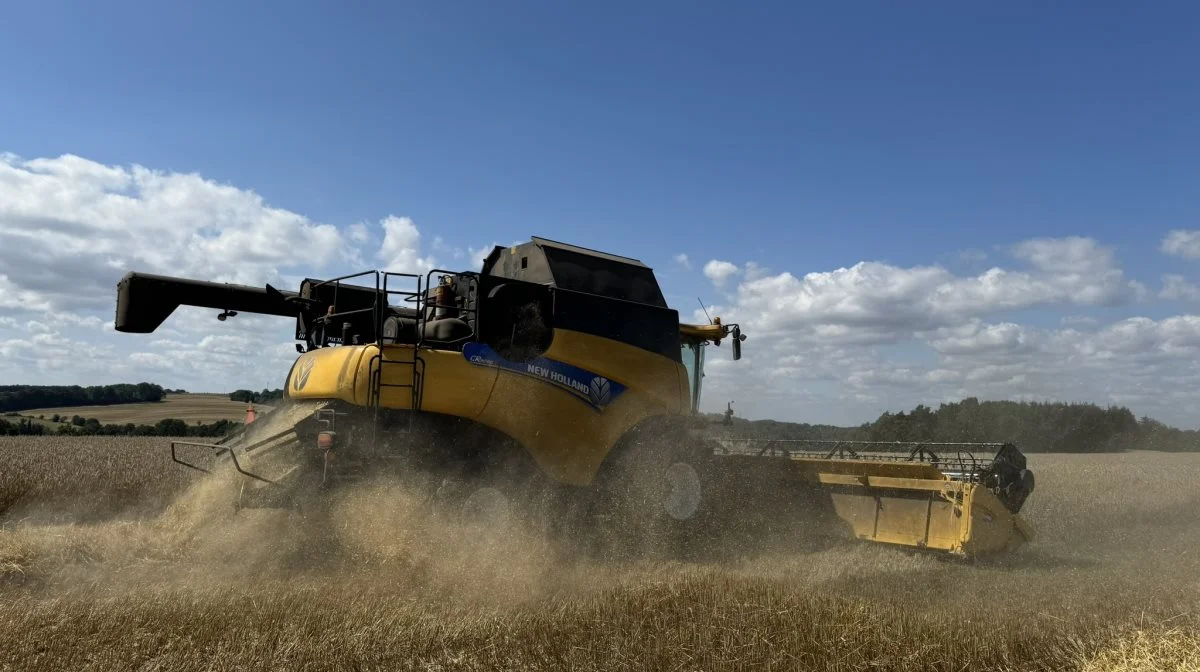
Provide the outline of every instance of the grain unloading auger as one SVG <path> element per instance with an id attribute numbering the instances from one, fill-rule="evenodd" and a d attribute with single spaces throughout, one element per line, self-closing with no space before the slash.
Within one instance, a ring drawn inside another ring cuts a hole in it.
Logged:
<path id="1" fill-rule="evenodd" d="M 118 285 L 116 330 L 131 333 L 152 333 L 180 304 L 219 310 L 222 321 L 245 311 L 293 318 L 299 354 L 285 378 L 283 402 L 242 430 L 214 444 L 175 442 L 171 450 L 178 463 L 207 470 L 222 466 L 244 477 L 239 501 L 246 505 L 286 505 L 346 482 L 381 474 L 404 482 L 443 510 L 495 519 L 517 515 L 543 528 L 626 545 L 674 550 L 737 537 L 752 543 L 761 534 L 837 535 L 966 555 L 983 555 L 1016 547 L 1033 536 L 1018 514 L 1034 483 L 1020 451 L 1012 446 L 953 446 L 759 441 L 733 436 L 728 425 L 709 421 L 698 412 L 706 349 L 728 342 L 738 360 L 745 337 L 737 324 L 685 324 L 666 303 L 653 271 L 640 261 L 534 237 L 529 243 L 493 249 L 478 272 L 434 271 L 419 275 L 375 271 L 326 280 L 305 279 L 297 292 L 130 273 Z M 201 467 L 190 455 L 209 449 L 220 458 Z"/>

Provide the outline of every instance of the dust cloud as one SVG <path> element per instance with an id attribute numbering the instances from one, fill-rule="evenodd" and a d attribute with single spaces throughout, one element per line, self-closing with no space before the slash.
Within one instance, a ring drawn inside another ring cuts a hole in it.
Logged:
<path id="1" fill-rule="evenodd" d="M 17 516 L 0 522 L 0 584 L 45 596 L 124 594 L 138 591 L 183 590 L 202 592 L 218 587 L 249 586 L 257 590 L 287 590 L 306 585 L 350 584 L 462 603 L 507 606 L 565 592 L 577 593 L 600 588 L 604 569 L 516 523 L 500 529 L 468 524 L 429 512 L 420 498 L 394 482 L 375 480 L 338 491 L 323 506 L 301 510 L 279 509 L 234 509 L 238 485 L 233 479 L 209 477 L 192 484 L 174 501 L 156 511 L 129 506 L 115 509 L 110 518 L 97 520 L 93 511 L 86 522 L 64 520 L 60 509 L 26 505 Z M 74 510 L 87 494 L 77 492 L 66 508 Z"/>
<path id="2" fill-rule="evenodd" d="M 350 582 L 449 600 L 503 604 L 592 591 L 673 574 L 713 572 L 785 582 L 798 588 L 886 600 L 919 600 L 927 603 L 979 601 L 1016 609 L 1061 607 L 1063 603 L 1110 604 L 1115 600 L 1200 604 L 1200 496 L 1192 486 L 1200 476 L 1200 456 L 1138 453 L 1094 456 L 1031 455 L 1040 483 L 1023 512 L 1038 532 L 1034 543 L 1016 553 L 970 564 L 922 554 L 852 542 L 800 553 L 745 554 L 734 562 L 711 564 L 656 563 L 605 565 L 519 526 L 495 529 L 430 516 L 417 497 L 397 484 L 376 480 L 341 491 L 322 510 L 234 509 L 237 484 L 225 478 L 207 478 L 193 483 L 176 500 L 154 514 L 127 509 L 107 520 L 50 522 L 35 509 L 0 526 L 0 565 L 6 582 L 41 592 L 131 591 L 164 586 L 202 590 L 207 586 Z"/>
<path id="3" fill-rule="evenodd" d="M 1022 512 L 1038 533 L 1033 543 L 1013 554 L 972 563 L 852 541 L 795 552 L 753 551 L 722 563 L 646 561 L 606 564 L 524 528 L 469 525 L 428 514 L 421 499 L 397 484 L 378 479 L 342 490 L 321 510 L 233 509 L 234 482 L 217 477 L 194 481 L 165 506 L 125 506 L 106 520 L 93 515 L 86 522 L 58 519 L 29 502 L 20 514 L 0 517 L 0 595 L 29 601 L 30 609 L 69 609 L 106 600 L 136 600 L 143 604 L 262 605 L 280 609 L 303 596 L 303 610 L 372 608 L 370 619 L 403 618 L 435 628 L 508 627 L 478 620 L 488 613 L 503 621 L 512 612 L 548 625 L 560 611 L 578 618 L 606 618 L 614 602 L 641 604 L 610 615 L 638 633 L 637 616 L 676 602 L 722 605 L 717 613 L 779 602 L 789 609 L 817 609 L 828 602 L 853 623 L 893 613 L 887 627 L 951 633 L 966 627 L 980 651 L 999 645 L 1020 653 L 1021 642 L 1056 632 L 1095 632 L 1152 615 L 1156 622 L 1196 627 L 1200 592 L 1200 454 L 1127 453 L 1106 455 L 1030 455 L 1039 485 Z"/>

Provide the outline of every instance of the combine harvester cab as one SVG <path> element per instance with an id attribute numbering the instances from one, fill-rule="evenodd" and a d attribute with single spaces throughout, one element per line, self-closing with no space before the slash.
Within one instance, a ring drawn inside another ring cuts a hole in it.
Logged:
<path id="1" fill-rule="evenodd" d="M 1015 548 L 1033 536 L 1018 514 L 1033 485 L 1024 457 L 1014 446 L 921 445 L 759 441 L 730 434 L 730 424 L 712 423 L 699 411 L 706 349 L 728 342 L 737 361 L 745 338 L 737 324 L 684 324 L 666 302 L 652 270 L 637 260 L 539 238 L 520 245 L 494 248 L 478 271 L 433 270 L 423 275 L 373 271 L 325 280 L 306 279 L 295 292 L 128 272 L 118 285 L 115 328 L 122 333 L 149 334 L 182 305 L 218 310 L 221 321 L 245 312 L 293 318 L 299 355 L 284 379 L 284 403 L 217 443 L 175 442 L 170 448 L 177 463 L 206 472 L 217 467 L 193 459 L 195 450 L 209 451 L 240 477 L 239 505 L 286 506 L 303 496 L 380 472 L 407 481 L 464 510 L 487 502 L 519 500 L 561 517 L 579 515 L 566 528 L 619 528 L 624 535 L 692 540 L 755 505 L 750 493 L 768 494 L 796 509 L 800 517 L 827 518 L 853 538 L 964 555 L 982 555 Z"/>

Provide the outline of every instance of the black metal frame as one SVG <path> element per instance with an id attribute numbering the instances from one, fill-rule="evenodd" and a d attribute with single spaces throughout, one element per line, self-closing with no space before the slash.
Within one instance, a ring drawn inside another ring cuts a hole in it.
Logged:
<path id="1" fill-rule="evenodd" d="M 418 412 L 422 405 L 425 361 L 421 356 L 422 349 L 426 348 L 425 329 L 428 317 L 429 295 L 435 275 L 447 275 L 466 280 L 474 287 L 476 299 L 475 306 L 455 308 L 461 314 L 474 315 L 472 333 L 456 340 L 455 343 L 472 341 L 479 335 L 479 273 L 434 268 L 428 271 L 425 275 L 375 270 L 356 273 L 314 283 L 313 288 L 334 285 L 333 306 L 337 306 L 337 292 L 343 282 L 357 278 L 374 276 L 375 301 L 371 308 L 332 313 L 318 317 L 315 322 L 328 325 L 347 315 L 373 312 L 376 353 L 369 362 L 369 381 L 368 404 L 372 411 L 371 452 L 378 452 L 379 427 L 382 387 L 410 388 L 412 394 L 411 409 Z M 416 341 L 412 344 L 413 360 L 389 360 L 384 356 L 387 345 L 383 337 L 383 326 L 388 316 L 391 296 L 400 296 L 402 302 L 415 303 L 416 316 Z M 413 368 L 410 383 L 383 383 L 383 370 L 385 365 L 408 365 Z M 398 277 L 416 281 L 416 291 L 393 289 L 388 286 Z"/>
<path id="2" fill-rule="evenodd" d="M 170 445 L 173 462 L 211 475 L 212 471 L 180 459 L 177 454 L 177 446 L 186 446 L 214 449 L 213 457 L 217 457 L 227 453 L 236 471 L 245 476 L 273 485 L 278 485 L 275 481 L 244 470 L 240 463 L 233 448 L 225 445 L 187 441 L 172 441 Z M 259 441 L 244 449 L 247 452 L 266 443 L 284 436 L 293 430 L 289 429 Z"/>

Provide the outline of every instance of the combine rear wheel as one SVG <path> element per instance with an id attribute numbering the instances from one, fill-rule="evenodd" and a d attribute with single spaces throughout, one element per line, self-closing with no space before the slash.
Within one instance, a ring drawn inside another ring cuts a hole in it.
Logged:
<path id="1" fill-rule="evenodd" d="M 636 437 L 618 456 L 603 480 L 600 494 L 602 525 L 597 531 L 601 553 L 622 558 L 636 557 L 690 559 L 701 551 L 714 514 L 712 495 L 715 475 L 711 448 L 704 444 L 690 444 L 685 437 L 658 436 L 652 438 Z"/>

